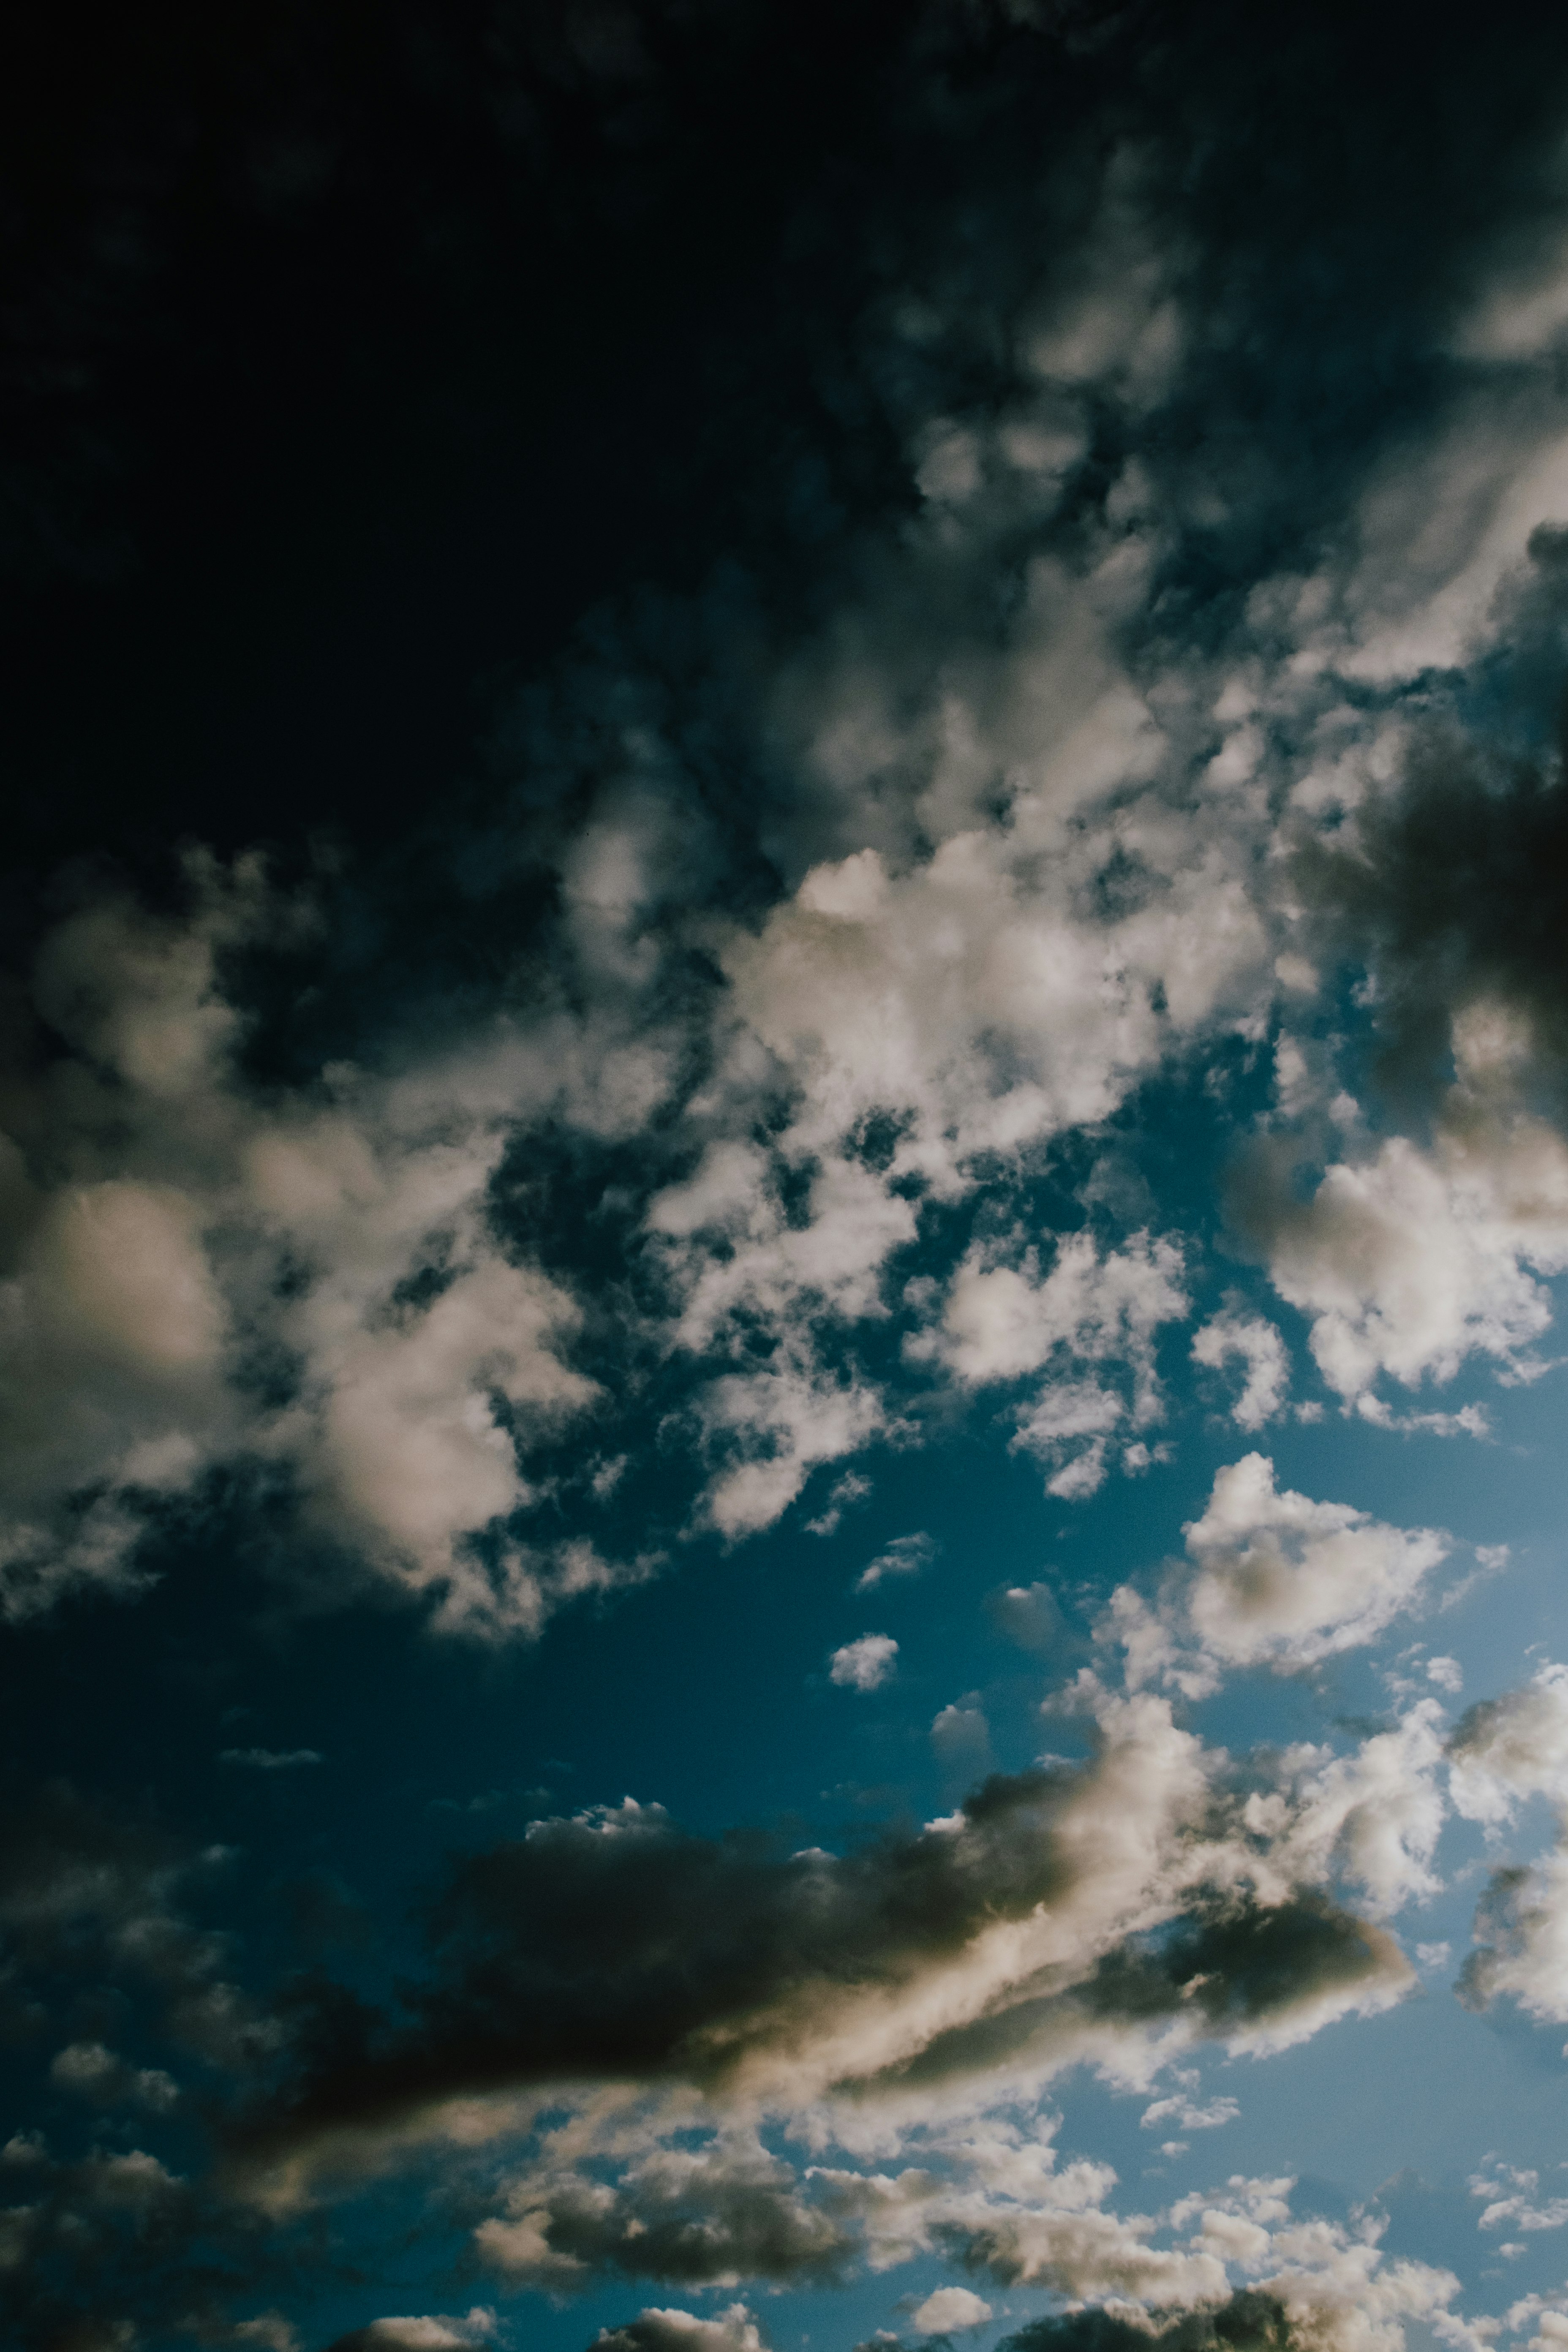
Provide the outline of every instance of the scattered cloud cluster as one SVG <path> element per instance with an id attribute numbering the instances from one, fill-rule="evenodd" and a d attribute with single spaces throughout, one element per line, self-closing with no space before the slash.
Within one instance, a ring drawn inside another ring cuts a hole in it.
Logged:
<path id="1" fill-rule="evenodd" d="M 555 1608 L 651 1572 L 534 1525 L 564 1434 L 633 1404 L 656 1367 L 694 1458 L 686 1524 L 735 1541 L 773 1524 L 821 1470 L 911 1431 L 933 1388 L 1012 1388 L 1015 1440 L 1069 1502 L 1160 1459 L 1160 1333 L 1194 1314 L 1207 1236 L 1108 1208 L 1092 1229 L 1037 1230 L 1027 1188 L 1048 1153 L 1100 1131 L 1143 1089 L 1206 1064 L 1220 1102 L 1234 1058 L 1273 1043 L 1273 1093 L 1235 1192 L 1236 1214 L 1334 1399 L 1387 1420 L 1380 1382 L 1444 1382 L 1478 1354 L 1511 1380 L 1535 1370 L 1568 1249 L 1568 1150 L 1542 1090 L 1565 1033 L 1542 911 L 1503 924 L 1500 881 L 1556 823 L 1544 799 L 1439 773 L 1400 706 L 1413 682 L 1549 629 L 1561 470 L 1519 337 L 1478 327 L 1492 432 L 1457 385 L 1409 441 L 1366 451 L 1331 532 L 1200 624 L 1169 585 L 1259 492 L 1242 453 L 1216 431 L 1201 494 L 1161 438 L 1185 400 L 1224 399 L 1238 321 L 1212 310 L 1159 141 L 1119 139 L 1089 163 L 1061 263 L 956 299 L 944 222 L 931 219 L 898 303 L 870 302 L 856 331 L 913 500 L 897 522 L 867 522 L 805 620 L 743 647 L 702 607 L 679 622 L 701 650 L 694 686 L 662 675 L 627 622 L 516 719 L 521 754 L 560 782 L 570 821 L 519 798 L 520 856 L 551 875 L 551 914 L 484 1004 L 445 1004 L 280 1085 L 248 1063 L 258 959 L 310 955 L 332 921 L 333 877 L 285 892 L 254 858 L 192 857 L 183 915 L 90 890 L 43 941 L 0 1120 L 9 1231 L 0 1345 L 8 1439 L 0 1591 L 14 1617 L 82 1585 L 129 1591 L 146 1570 L 145 1531 L 200 1505 L 218 1470 L 282 1486 L 345 1590 L 356 1572 L 424 1601 L 435 1623 L 494 1638 L 534 1636 Z M 1447 1056 L 1410 1132 L 1366 1123 L 1313 1009 L 1358 961 L 1369 1024 L 1393 1023 L 1410 1064 Z M 523 1162 L 566 1139 L 566 1164 L 636 1144 L 637 1178 L 605 1185 L 620 1257 L 539 1247 L 565 1199 L 510 1214 Z M 1187 1348 L 1200 1368 L 1242 1370 L 1232 1415 L 1249 1433 L 1280 1414 L 1291 1384 L 1285 1334 L 1246 1301 L 1207 1314 Z M 706 805 L 692 745 L 724 718 L 774 776 L 745 855 Z M 1443 811 L 1459 808 L 1463 854 L 1417 917 Z M 1010 350 L 1008 384 L 982 403 L 963 392 L 975 352 Z M 506 854 L 489 833 L 455 845 L 433 888 Z M 1443 1034 L 1411 1044 L 1418 999 Z M 1421 1425 L 1479 1429 L 1475 1407 Z M 1120 455 L 1091 454 L 1114 417 Z"/>
<path id="2" fill-rule="evenodd" d="M 908 1343 L 911 1356 L 937 1356 L 965 1386 L 1013 1381 L 1055 1364 L 1057 1375 L 1018 1409 L 1016 1444 L 1054 1465 L 1047 1491 L 1068 1499 L 1094 1493 L 1104 1480 L 1108 1446 L 1121 1429 L 1143 1430 L 1163 1418 L 1164 1403 L 1153 1358 L 1159 1326 L 1186 1315 L 1181 1244 L 1139 1232 L 1123 1249 L 1100 1255 L 1088 1233 L 1064 1238 L 1048 1276 L 1040 1278 L 1037 1251 L 1026 1250 L 1017 1265 L 994 1261 L 989 1254 L 971 1249 L 952 1277 L 938 1328 Z M 1104 1368 L 1121 1374 L 1117 1386 L 1107 1385 Z"/>

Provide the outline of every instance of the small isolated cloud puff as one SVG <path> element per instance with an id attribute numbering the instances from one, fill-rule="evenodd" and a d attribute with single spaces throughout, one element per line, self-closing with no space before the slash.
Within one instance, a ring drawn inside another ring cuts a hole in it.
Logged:
<path id="1" fill-rule="evenodd" d="M 1048 1584 L 1037 1581 L 1027 1586 L 1007 1586 L 988 1595 L 984 1604 L 988 1616 L 999 1631 L 1023 1649 L 1045 1654 L 1064 1640 L 1065 1625 L 1061 1609 Z"/>
<path id="2" fill-rule="evenodd" d="M 887 1635 L 869 1633 L 842 1646 L 833 1654 L 829 1663 L 830 1679 L 837 1685 L 860 1691 L 870 1691 L 885 1684 L 893 1673 L 899 1648 L 897 1641 Z"/>
<path id="3" fill-rule="evenodd" d="M 928 1533 L 922 1531 L 894 1538 L 867 1567 L 856 1580 L 854 1590 L 858 1592 L 871 1591 L 885 1579 L 918 1575 L 935 1559 L 942 1549 L 938 1540 Z"/>
<path id="4" fill-rule="evenodd" d="M 842 1520 L 845 1509 L 865 1499 L 872 1490 L 872 1482 L 861 1474 L 847 1471 L 836 1481 L 829 1494 L 826 1507 L 818 1516 L 806 1522 L 806 1532 L 824 1538 L 835 1534 Z"/>
<path id="5" fill-rule="evenodd" d="M 947 1705 L 934 1717 L 930 1733 L 932 1748 L 949 1776 L 966 1781 L 979 1779 L 992 1767 L 993 1758 L 989 1728 L 985 1715 L 975 1706 Z"/>
<path id="6" fill-rule="evenodd" d="M 1163 2124 L 1175 2124 L 1178 2128 L 1187 2131 L 1219 2127 L 1236 2119 L 1240 2111 L 1237 2098 L 1220 2095 L 1205 2105 L 1197 2103 L 1191 2095 L 1197 2085 L 1198 2077 L 1195 2073 L 1180 2076 L 1183 2089 L 1152 2103 L 1141 2117 L 1141 2128 L 1152 2129 Z"/>
<path id="7" fill-rule="evenodd" d="M 593 2352 L 764 2352 L 764 2340 L 747 2305 L 738 2302 L 710 2317 L 699 2316 L 679 2308 L 646 2307 L 637 2319 L 612 2329 L 605 2328 L 594 2341 Z"/>
<path id="8" fill-rule="evenodd" d="M 921 2303 L 912 2315 L 912 2325 L 922 2335 L 946 2334 L 976 2327 L 989 2321 L 993 2315 L 992 2306 L 977 2294 L 958 2285 L 938 2288 Z"/>
<path id="9" fill-rule="evenodd" d="M 1110 1620 L 1127 1648 L 1129 1681 L 1137 1684 L 1162 1677 L 1192 1696 L 1213 1690 L 1226 1667 L 1267 1665 L 1278 1672 L 1296 1671 L 1372 1639 L 1416 1598 L 1423 1578 L 1447 1553 L 1447 1539 L 1434 1529 L 1397 1529 L 1353 1507 L 1276 1489 L 1273 1461 L 1255 1452 L 1216 1474 L 1206 1511 L 1185 1529 L 1192 1572 L 1172 1578 L 1152 1611 L 1127 1586 L 1113 1595 Z"/>

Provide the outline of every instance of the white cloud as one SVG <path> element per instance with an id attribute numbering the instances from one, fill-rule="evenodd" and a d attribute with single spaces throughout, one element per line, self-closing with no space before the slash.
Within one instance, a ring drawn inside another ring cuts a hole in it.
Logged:
<path id="1" fill-rule="evenodd" d="M 1397 1529 L 1353 1507 L 1276 1489 L 1273 1462 L 1256 1452 L 1217 1473 L 1206 1508 L 1185 1530 L 1191 1570 L 1172 1577 L 1153 1609 L 1127 1586 L 1112 1596 L 1111 1624 L 1127 1649 L 1129 1675 L 1135 1683 L 1163 1675 L 1194 1696 L 1213 1688 L 1226 1668 L 1267 1665 L 1279 1672 L 1296 1671 L 1371 1640 L 1415 1601 L 1427 1572 L 1447 1553 L 1447 1539 L 1432 1529 Z"/>
<path id="2" fill-rule="evenodd" d="M 495 2311 L 477 2305 L 466 2316 L 427 2315 L 389 2316 L 377 2318 L 335 2340 L 327 2352 L 474 2352 L 495 2342 L 499 2327 Z"/>
<path id="3" fill-rule="evenodd" d="M 1217 2128 L 1234 2120 L 1239 2113 L 1239 2103 L 1233 2097 L 1222 2095 L 1202 2104 L 1190 2095 L 1199 2082 L 1195 2073 L 1180 2075 L 1183 2090 L 1152 2102 L 1141 2118 L 1141 2128 L 1151 2129 L 1173 2121 L 1183 2130 Z"/>
<path id="4" fill-rule="evenodd" d="M 678 2307 L 647 2307 L 636 2320 L 619 2327 L 604 2329 L 595 2340 L 595 2352 L 765 2352 L 764 2340 L 752 2314 L 744 2304 L 738 2302 L 710 2316 L 700 2316 Z"/>
<path id="5" fill-rule="evenodd" d="M 233 1064 L 240 1021 L 218 982 L 221 953 L 240 940 L 283 938 L 310 919 L 309 905 L 279 899 L 253 860 L 226 871 L 200 857 L 191 864 L 192 912 L 182 921 L 110 901 L 68 921 L 47 940 L 37 971 L 36 998 L 72 1050 L 22 1102 L 18 1132 L 48 1139 L 32 1175 L 8 1140 L 4 1175 L 21 1238 L 0 1293 L 0 1395 L 10 1430 L 0 1508 L 0 1608 L 23 1615 L 83 1580 L 108 1587 L 131 1581 L 148 1504 L 190 1492 L 216 1462 L 261 1462 L 290 1478 L 310 1524 L 395 1586 L 433 1600 L 444 1622 L 475 1633 L 534 1630 L 570 1573 L 530 1577 L 515 1544 L 498 1582 L 479 1567 L 471 1544 L 525 1507 L 532 1494 L 519 1454 L 598 1398 L 594 1383 L 563 1361 L 580 1311 L 559 1284 L 507 1255 L 489 1223 L 487 1193 L 514 1118 L 578 1084 L 579 1041 L 542 1032 L 525 1040 L 501 1022 L 384 1076 L 337 1068 L 312 1097 L 254 1096 Z M 584 1121 L 644 1117 L 658 1091 L 608 1051 L 582 1086 Z M 261 1402 L 281 1368 L 291 1368 L 286 1402 Z"/>
<path id="6" fill-rule="evenodd" d="M 1456 1808 L 1467 1817 L 1497 1826 L 1510 1819 L 1521 1799 L 1544 1794 L 1559 1804 L 1568 1803 L 1568 1667 L 1547 1661 L 1525 1686 L 1471 1707 L 1457 1727 L 1449 1746 L 1451 1790 Z"/>
<path id="7" fill-rule="evenodd" d="M 1262 1318 L 1228 1313 L 1213 1318 L 1196 1332 L 1191 1351 L 1194 1361 L 1215 1370 L 1238 1357 L 1247 1370 L 1243 1388 L 1232 1407 L 1232 1417 L 1240 1429 L 1258 1431 L 1282 1410 L 1289 1384 L 1289 1364 L 1284 1342 L 1277 1328 Z"/>
<path id="8" fill-rule="evenodd" d="M 917 1575 L 931 1564 L 940 1551 L 940 1543 L 928 1533 L 919 1532 L 894 1538 L 864 1570 L 855 1582 L 854 1589 L 857 1592 L 869 1591 L 887 1579 Z"/>
<path id="9" fill-rule="evenodd" d="M 842 1521 L 845 1510 L 868 1496 L 872 1490 L 872 1482 L 860 1474 L 848 1471 L 835 1481 L 823 1511 L 806 1523 L 806 1532 L 825 1538 L 836 1533 Z"/>
<path id="10" fill-rule="evenodd" d="M 1273 1811 L 1268 1797 L 1249 1798 L 1245 1811 L 1250 1824 L 1267 1830 L 1272 1840 L 1271 1863 L 1281 1874 L 1320 1882 L 1338 1873 L 1362 1886 L 1374 1913 L 1382 1916 L 1440 1891 L 1432 1865 L 1446 1813 L 1437 1776 L 1443 1755 L 1437 1702 L 1418 1702 L 1392 1730 L 1368 1736 L 1349 1757 L 1331 1757 L 1313 1748 L 1289 1749 L 1281 1760 L 1281 1781 L 1289 1790 L 1289 1804 Z"/>
<path id="11" fill-rule="evenodd" d="M 1121 1250 L 1100 1255 L 1088 1232 L 1067 1236 L 1058 1244 L 1052 1270 L 1042 1279 L 1036 1249 L 1027 1248 L 1016 1263 L 1000 1262 L 993 1252 L 972 1246 L 952 1279 L 938 1326 L 905 1343 L 911 1358 L 942 1361 L 967 1386 L 1018 1379 L 1056 1361 L 1059 1368 L 1033 1401 L 1019 1407 L 1016 1444 L 1054 1466 L 1047 1491 L 1069 1500 L 1094 1493 L 1104 1479 L 1110 1438 L 1123 1422 L 1137 1429 L 1157 1421 L 1165 1410 L 1153 1354 L 1158 1328 L 1188 1312 L 1180 1244 L 1139 1231 Z M 1123 1372 L 1130 1394 L 1079 1370 L 1090 1363 Z"/>
<path id="12" fill-rule="evenodd" d="M 840 1686 L 861 1691 L 874 1690 L 889 1680 L 893 1672 L 899 1650 L 898 1642 L 884 1634 L 868 1633 L 835 1651 L 829 1662 L 830 1679 Z"/>
<path id="13" fill-rule="evenodd" d="M 731 1457 L 709 1483 L 704 1507 L 708 1521 L 725 1538 L 741 1538 L 773 1524 L 800 1493 L 814 1467 L 858 1450 L 884 1427 L 883 1402 L 875 1389 L 853 1377 L 846 1378 L 812 1362 L 804 1346 L 784 1343 L 766 1370 L 722 1375 L 700 1391 L 693 1411 L 710 1447 Z"/>
<path id="14" fill-rule="evenodd" d="M 1390 1138 L 1366 1160 L 1331 1165 L 1310 1202 L 1295 1202 L 1282 1189 L 1258 1215 L 1273 1282 L 1281 1296 L 1312 1318 L 1311 1349 L 1324 1377 L 1348 1403 L 1369 1402 L 1373 1382 L 1384 1372 L 1410 1388 L 1427 1376 L 1448 1380 L 1469 1353 L 1488 1354 L 1511 1373 L 1531 1372 L 1530 1349 L 1551 1322 L 1551 1297 L 1531 1273 L 1554 1273 L 1568 1265 L 1568 1148 L 1544 1123 L 1521 1116 L 1506 1121 L 1453 1119 L 1428 1152 L 1403 1137 Z"/>
<path id="15" fill-rule="evenodd" d="M 923 2335 L 956 2332 L 984 2325 L 993 2317 L 992 2306 L 970 2290 L 956 2286 L 939 2288 L 924 2299 L 911 2315 L 914 2327 Z"/>
<path id="16" fill-rule="evenodd" d="M 1133 1410 L 1141 1421 L 1158 1410 L 1152 1347 L 1159 1325 L 1187 1313 L 1180 1244 L 1139 1232 L 1123 1249 L 1100 1256 L 1091 1235 L 1083 1232 L 1061 1239 L 1050 1274 L 1041 1279 L 1037 1251 L 1028 1248 L 1018 1265 L 997 1264 L 980 1249 L 971 1249 L 953 1276 L 943 1307 L 941 1328 L 931 1343 L 960 1380 L 973 1386 L 1037 1371 L 1058 1351 L 1088 1362 L 1127 1359 L 1134 1370 L 1137 1396 Z"/>
<path id="17" fill-rule="evenodd" d="M 1535 2169 L 1510 2168 L 1494 2158 L 1488 2160 L 1487 2167 L 1470 2177 L 1468 2184 L 1472 2196 L 1487 2201 L 1477 2223 L 1479 2230 L 1519 2229 L 1531 2233 L 1554 2231 L 1568 2223 L 1568 2196 L 1539 2200 L 1540 2175 Z"/>

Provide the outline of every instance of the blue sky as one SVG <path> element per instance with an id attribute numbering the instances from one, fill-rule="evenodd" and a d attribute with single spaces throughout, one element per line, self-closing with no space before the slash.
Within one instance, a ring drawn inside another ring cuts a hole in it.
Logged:
<path id="1" fill-rule="evenodd" d="M 1568 50 L 1530 10 L 1445 29 L 1401 9 L 1037 6 L 476 5 L 366 23 L 347 7 L 200 32 L 171 12 L 79 58 L 43 30 L 18 57 L 16 352 L 5 591 L 26 673 L 3 731 L 14 791 L 0 1102 L 0 1636 L 7 1664 L 0 1896 L 0 2309 L 23 2352 L 1552 2352 L 1568 2338 L 1568 1612 L 1561 1533 L 1568 1150 L 1563 728 L 1568 534 Z"/>

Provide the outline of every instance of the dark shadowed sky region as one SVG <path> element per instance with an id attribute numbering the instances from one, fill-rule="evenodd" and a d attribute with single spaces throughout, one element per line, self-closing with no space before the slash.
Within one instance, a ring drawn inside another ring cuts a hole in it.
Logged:
<path id="1" fill-rule="evenodd" d="M 358 0 L 106 10 L 18 5 L 0 32 L 0 2343 L 33 2352 L 1568 2352 L 1568 36 L 1550 10 L 1144 0 Z"/>

